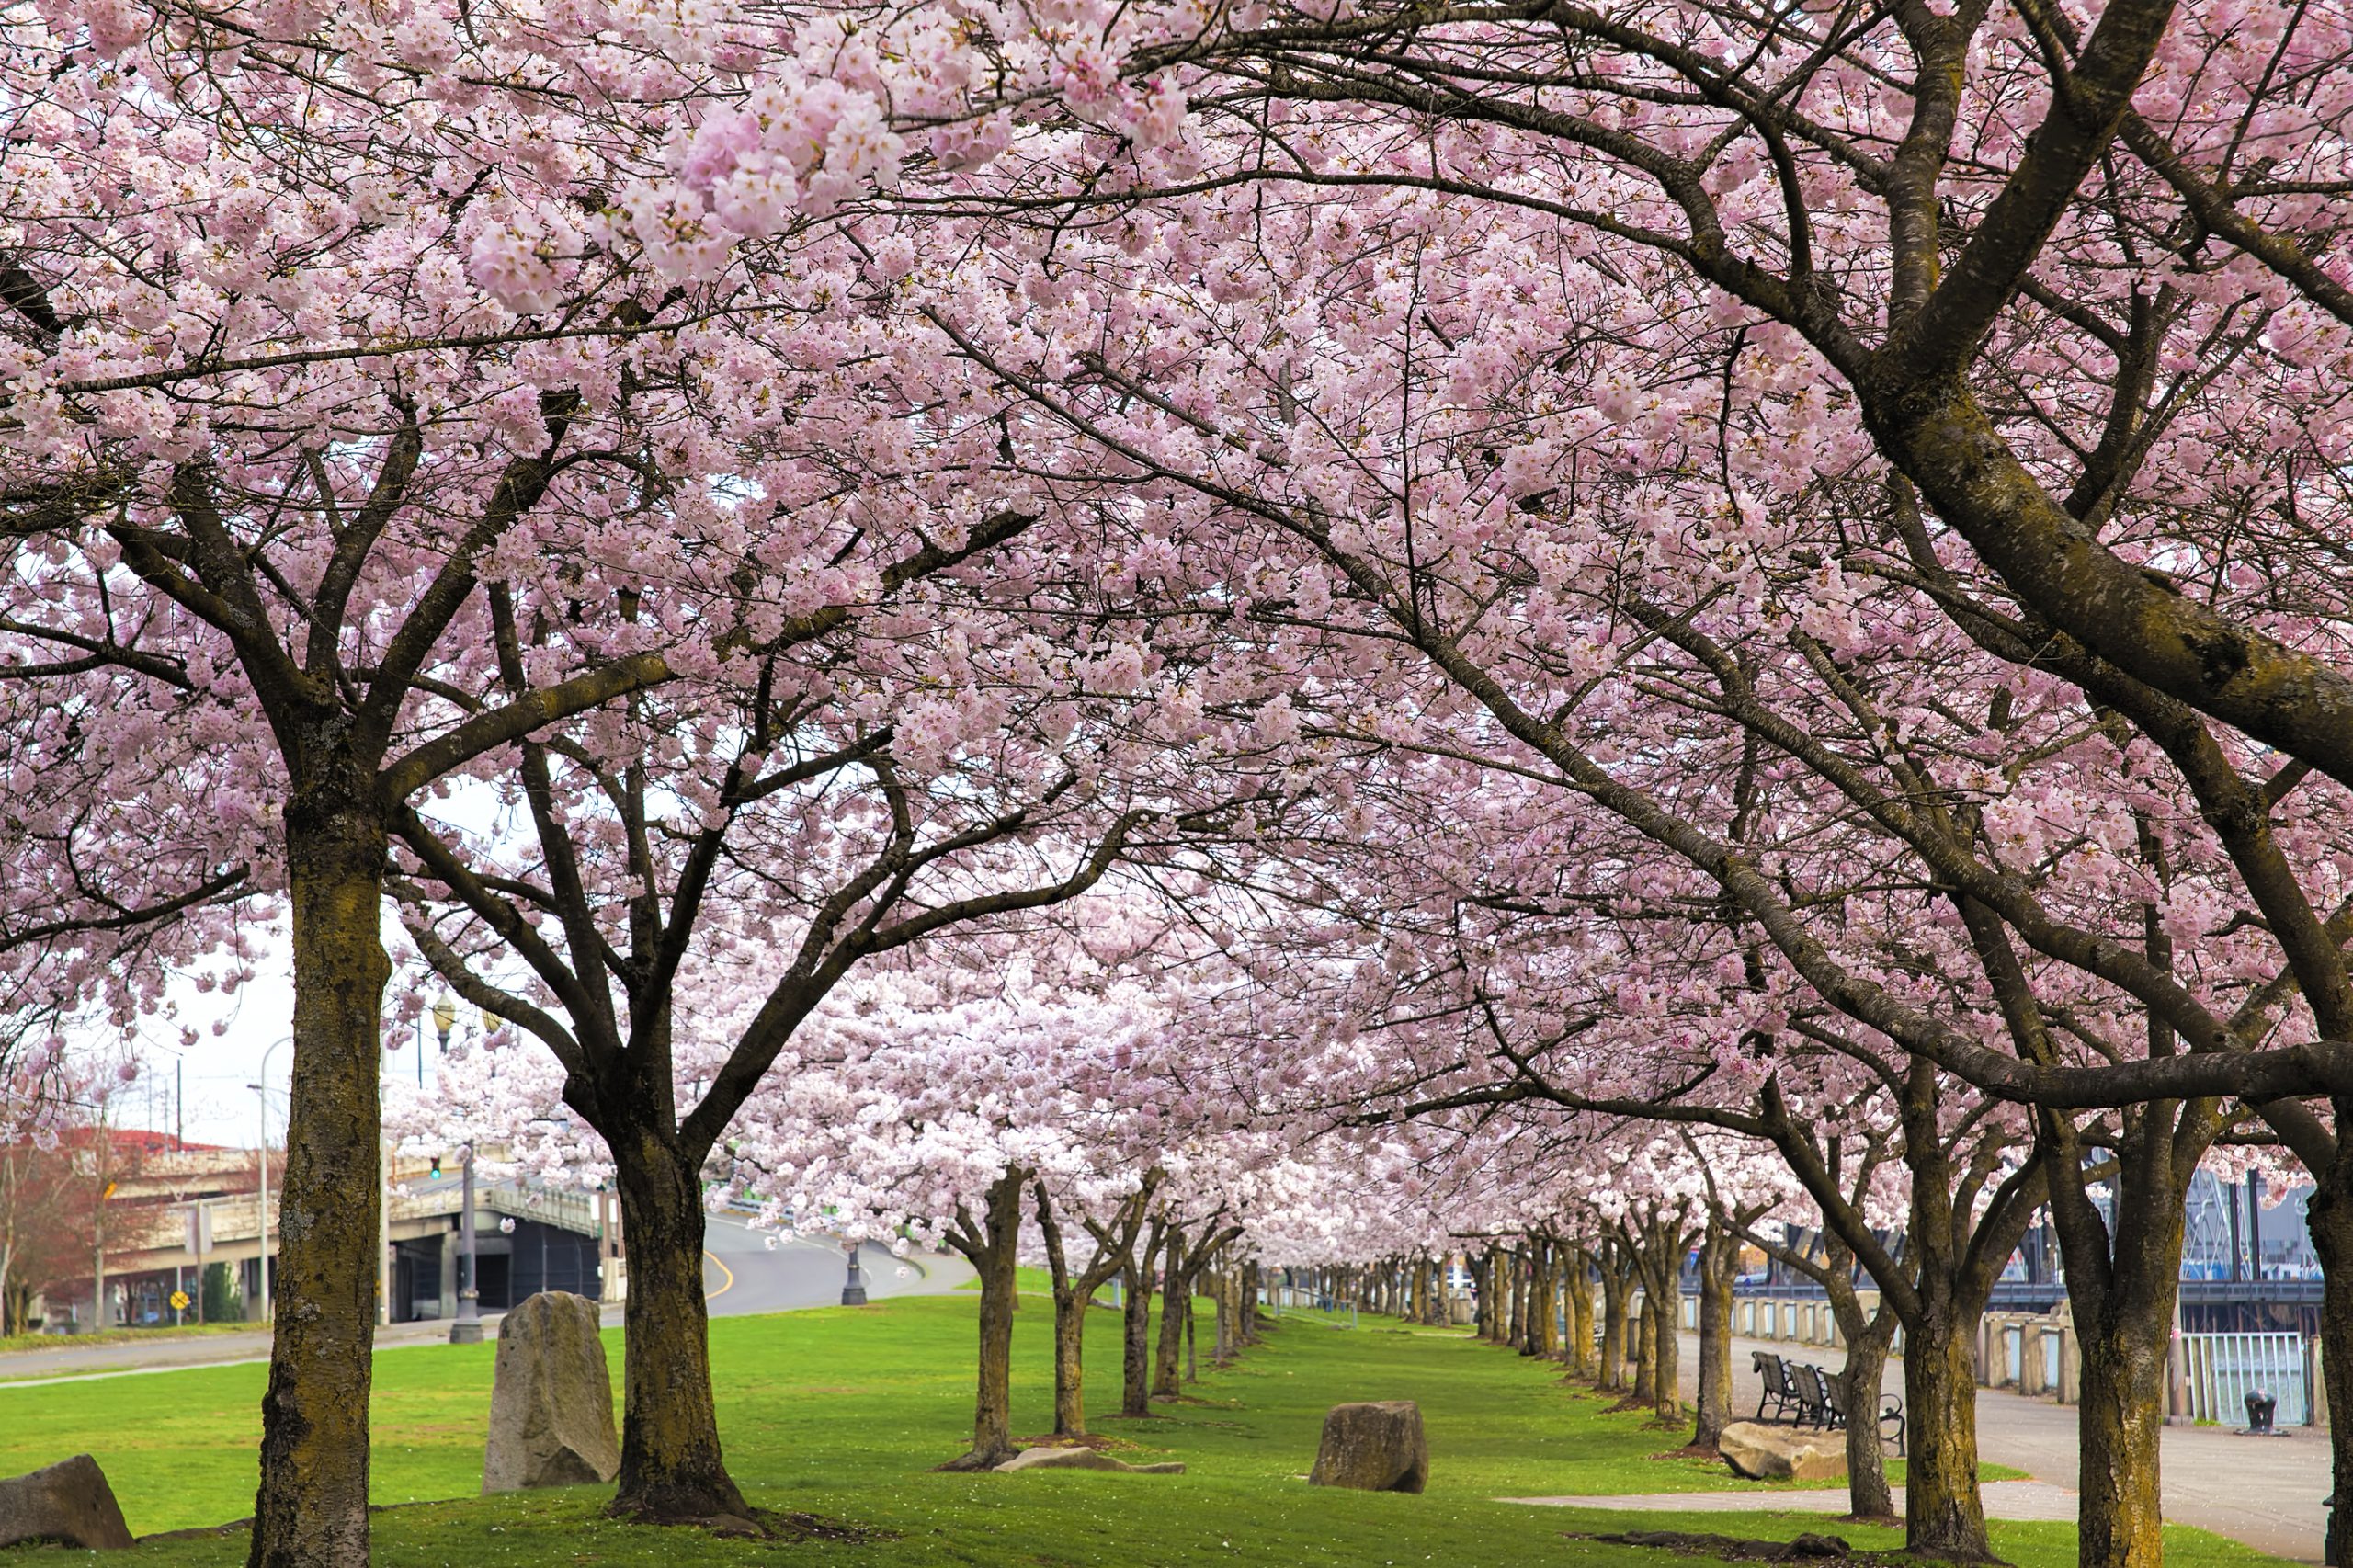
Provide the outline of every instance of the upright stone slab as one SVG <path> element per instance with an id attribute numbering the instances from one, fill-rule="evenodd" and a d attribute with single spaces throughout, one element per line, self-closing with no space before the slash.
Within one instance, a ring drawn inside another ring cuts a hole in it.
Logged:
<path id="1" fill-rule="evenodd" d="M 52 1541 L 89 1550 L 126 1550 L 134 1544 L 116 1498 L 99 1466 L 90 1455 L 82 1454 L 21 1476 L 0 1480 L 0 1549 L 31 1541 Z"/>
<path id="2" fill-rule="evenodd" d="M 1424 1490 L 1429 1470 L 1427 1442 L 1417 1404 L 1406 1400 L 1340 1404 L 1328 1411 L 1309 1484 L 1419 1494 Z"/>
<path id="3" fill-rule="evenodd" d="M 597 1305 L 576 1293 L 543 1292 L 529 1297 L 507 1313 L 500 1324 L 483 1491 L 488 1493 L 610 1481 L 619 1471 L 620 1459 L 608 1373 Z"/>

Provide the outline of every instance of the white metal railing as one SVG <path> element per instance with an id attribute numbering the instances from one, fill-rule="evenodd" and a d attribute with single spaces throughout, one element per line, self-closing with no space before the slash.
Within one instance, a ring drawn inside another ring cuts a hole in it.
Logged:
<path id="1" fill-rule="evenodd" d="M 2276 1422 L 2282 1426 L 2306 1424 L 2310 1410 L 2304 1337 L 2296 1333 L 2216 1333 L 2182 1335 L 2187 1391 L 2192 1419 L 2237 1426 L 2247 1420 L 2244 1398 L 2252 1390 L 2264 1389 L 2278 1401 Z"/>

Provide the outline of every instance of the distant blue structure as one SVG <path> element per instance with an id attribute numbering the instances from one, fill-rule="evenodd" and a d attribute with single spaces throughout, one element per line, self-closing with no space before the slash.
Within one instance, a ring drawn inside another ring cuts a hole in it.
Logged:
<path id="1" fill-rule="evenodd" d="M 2295 1187 L 2276 1199 L 2260 1175 L 2228 1182 L 2201 1168 L 2194 1175 L 2187 1204 L 2180 1294 L 2181 1327 L 2186 1334 L 2292 1331 L 2316 1336 L 2322 1272 L 2305 1218 L 2311 1186 Z M 2038 1221 L 2006 1267 L 1989 1305 L 1997 1312 L 2047 1312 L 2066 1295 L 2057 1240 L 2046 1214 Z M 1802 1298 L 1819 1296 L 1820 1288 L 1779 1264 L 1741 1278 L 1739 1293 Z M 1813 1241 L 1813 1233 L 1791 1228 L 1790 1242 L 1802 1250 Z M 2105 1216 L 2112 1213 L 2104 1189 L 2093 1189 Z"/>

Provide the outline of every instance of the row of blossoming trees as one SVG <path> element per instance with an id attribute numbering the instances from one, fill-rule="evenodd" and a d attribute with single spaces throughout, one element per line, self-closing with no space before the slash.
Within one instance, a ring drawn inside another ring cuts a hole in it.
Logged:
<path id="1" fill-rule="evenodd" d="M 2190 1172 L 2220 1149 L 2309 1172 L 2332 1407 L 2353 1408 L 2353 976 L 2346 576 L 2346 18 L 2325 7 L 2141 0 L 1842 6 L 1326 3 L 713 5 L 45 0 L 0 8 L 0 507 L 6 842 L 0 965 L 25 1062 L 52 1061 L 67 1014 L 137 1017 L 175 965 L 235 979 L 279 916 L 295 968 L 292 1133 L 253 1562 L 272 1568 L 364 1562 L 377 1077 L 396 960 L 494 1015 L 619 1193 L 632 1244 L 621 1514 L 654 1521 L 745 1511 L 718 1446 L 697 1267 L 708 1177 L 868 1223 L 941 1226 L 993 1287 L 975 1460 L 1001 1448 L 1005 1270 L 1032 1233 L 1068 1314 L 1103 1274 L 1432 1253 L 1453 1228 L 1517 1238 L 1518 1278 L 1667 1285 L 1692 1244 L 1709 1283 L 1796 1203 L 1868 1388 L 1899 1325 L 1914 1431 L 1906 1530 L 1934 1555 L 1986 1556 L 1966 1346 L 1993 1280 L 2038 1210 L 2053 1216 L 2084 1348 L 2084 1561 L 2154 1562 L 2160 1369 Z M 1702 1354 L 1702 1439 L 1724 1382 L 1719 1333 Z M 1671 1400 L 1674 1335 L 1651 1323 L 1653 1385 Z"/>

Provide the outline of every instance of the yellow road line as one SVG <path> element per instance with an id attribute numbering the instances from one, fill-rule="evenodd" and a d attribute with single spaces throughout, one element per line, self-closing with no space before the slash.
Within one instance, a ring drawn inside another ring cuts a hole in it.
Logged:
<path id="1" fill-rule="evenodd" d="M 732 1270 L 713 1254 L 707 1249 L 703 1253 L 704 1260 L 719 1270 L 724 1277 L 724 1283 L 716 1290 L 707 1292 L 706 1300 L 710 1300 L 723 1294 L 734 1285 L 735 1278 Z"/>

